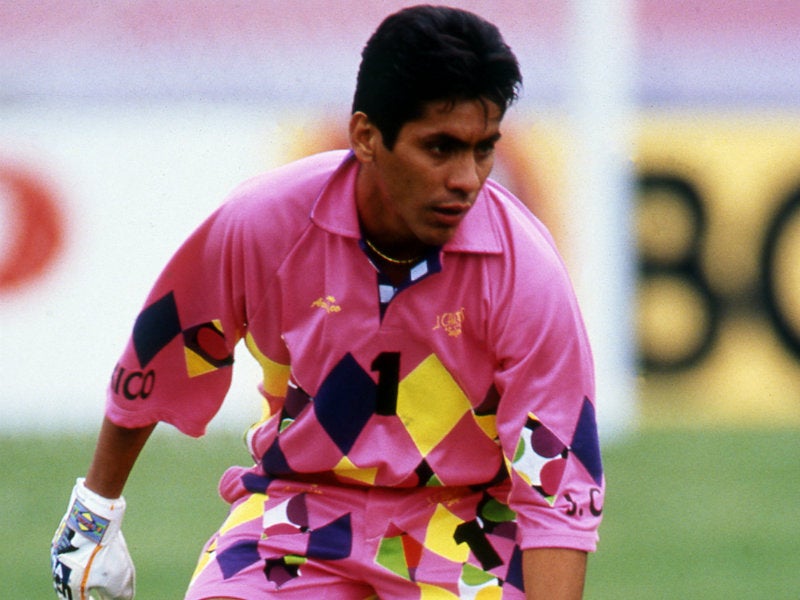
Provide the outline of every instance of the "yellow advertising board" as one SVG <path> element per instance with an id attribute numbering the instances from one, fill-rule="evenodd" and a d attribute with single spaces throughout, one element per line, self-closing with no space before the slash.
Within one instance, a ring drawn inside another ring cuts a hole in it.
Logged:
<path id="1" fill-rule="evenodd" d="M 633 235 L 637 243 L 638 267 L 635 327 L 637 339 L 639 416 L 644 426 L 773 425 L 795 426 L 800 424 L 800 115 L 792 113 L 725 113 L 690 110 L 639 114 L 631 159 L 635 181 Z M 581 217 L 571 213 L 565 182 L 569 160 L 566 129 L 558 119 L 542 119 L 524 128 L 499 165 L 500 177 L 523 196 L 554 232 L 570 262 L 569 220 Z"/>
<path id="2" fill-rule="evenodd" d="M 706 114 L 690 112 L 644 116 L 639 127 L 636 152 L 638 191 L 636 218 L 639 258 L 637 333 L 641 367 L 640 385 L 642 414 L 647 424 L 800 424 L 800 116 L 783 114 Z"/>

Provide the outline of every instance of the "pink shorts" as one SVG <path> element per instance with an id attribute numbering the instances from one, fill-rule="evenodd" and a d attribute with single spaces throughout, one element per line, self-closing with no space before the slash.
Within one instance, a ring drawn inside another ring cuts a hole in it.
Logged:
<path id="1" fill-rule="evenodd" d="M 431 488 L 397 489 L 344 487 L 274 480 L 264 485 L 265 493 L 248 491 L 233 500 L 228 518 L 204 548 L 185 599 L 191 600 L 221 597 L 251 600 L 266 598 L 360 600 L 370 598 L 406 600 L 439 598 L 524 599 L 520 550 L 517 541 L 514 513 L 487 493 L 463 488 Z"/>

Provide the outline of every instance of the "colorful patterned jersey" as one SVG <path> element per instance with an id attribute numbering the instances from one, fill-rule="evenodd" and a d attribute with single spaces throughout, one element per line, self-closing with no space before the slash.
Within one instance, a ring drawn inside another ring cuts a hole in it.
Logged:
<path id="1" fill-rule="evenodd" d="M 360 233 L 354 193 L 358 163 L 350 154 L 333 151 L 298 161 L 244 183 L 181 247 L 163 271 L 135 323 L 131 338 L 111 378 L 106 414 L 116 424 L 132 428 L 165 420 L 189 435 L 201 435 L 225 398 L 231 379 L 235 348 L 241 340 L 263 369 L 264 419 L 251 428 L 247 441 L 257 466 L 240 469 L 242 487 L 256 493 L 276 478 L 376 487 L 463 486 L 492 489 L 517 513 L 522 548 L 554 546 L 593 550 L 602 509 L 604 484 L 595 417 L 593 368 L 589 345 L 568 276 L 547 231 L 519 201 L 490 179 L 451 241 L 418 261 L 403 284 L 393 285 L 370 260 Z"/>

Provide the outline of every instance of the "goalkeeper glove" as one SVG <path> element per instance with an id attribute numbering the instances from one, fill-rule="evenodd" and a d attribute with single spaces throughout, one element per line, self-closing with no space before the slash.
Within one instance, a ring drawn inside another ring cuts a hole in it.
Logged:
<path id="1" fill-rule="evenodd" d="M 62 600 L 87 600 L 91 597 L 101 600 L 128 600 L 133 599 L 135 572 L 120 526 L 127 506 L 123 497 L 113 500 L 104 498 L 85 487 L 83 478 L 79 478 L 73 489 L 68 509 L 55 534 L 51 546 L 51 569 L 57 597 Z"/>

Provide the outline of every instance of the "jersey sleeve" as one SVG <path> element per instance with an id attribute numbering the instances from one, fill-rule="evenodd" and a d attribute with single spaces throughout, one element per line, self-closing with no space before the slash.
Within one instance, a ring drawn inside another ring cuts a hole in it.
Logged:
<path id="1" fill-rule="evenodd" d="M 566 271 L 547 232 L 540 225 L 532 224 L 533 243 L 520 243 L 506 255 L 513 257 L 500 290 L 499 312 L 495 325 L 500 369 L 494 381 L 501 397 L 497 418 L 499 435 L 511 481 L 509 505 L 517 512 L 522 548 L 558 547 L 595 551 L 605 488 L 595 413 L 593 360 L 578 306 Z"/>
<path id="2" fill-rule="evenodd" d="M 140 427 L 160 421 L 168 422 L 187 434 L 199 437 L 218 410 L 230 386 L 235 345 L 245 335 L 248 292 L 246 288 L 247 277 L 243 249 L 245 242 L 242 221 L 234 203 L 226 203 L 200 226 L 177 251 L 159 276 L 134 324 L 130 338 L 114 370 L 107 393 L 106 414 L 111 421 L 123 427 Z"/>

